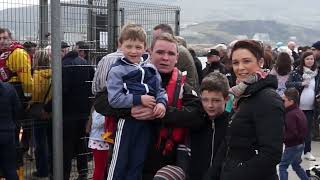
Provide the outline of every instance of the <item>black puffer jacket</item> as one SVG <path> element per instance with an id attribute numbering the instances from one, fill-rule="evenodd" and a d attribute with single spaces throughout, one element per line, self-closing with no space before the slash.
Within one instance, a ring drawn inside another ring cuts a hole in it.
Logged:
<path id="1" fill-rule="evenodd" d="M 16 122 L 19 116 L 18 116 L 21 109 L 21 106 L 19 98 L 16 91 L 12 85 L 8 83 L 0 81 L 0 132 L 5 132 L 9 131 L 12 132 L 15 130 L 16 126 Z"/>
<path id="2" fill-rule="evenodd" d="M 91 84 L 88 83 L 92 81 L 94 74 L 94 69 L 87 62 L 87 61 L 79 57 L 77 52 L 71 51 L 62 58 L 62 85 L 63 107 L 63 113 L 64 119 L 77 119 L 81 118 L 81 119 L 89 117 L 90 107 L 90 103 L 89 98 L 91 95 Z M 52 112 L 52 105 L 50 101 L 45 108 L 47 112 Z"/>
<path id="3" fill-rule="evenodd" d="M 248 87 L 245 92 L 238 101 L 238 111 L 232 116 L 228 130 L 225 146 L 220 148 L 217 160 L 215 159 L 214 163 L 215 167 L 223 165 L 220 178 L 222 180 L 258 180 L 276 180 L 277 176 L 276 165 L 280 162 L 282 154 L 283 133 L 282 133 L 285 114 L 283 104 L 281 99 L 275 90 L 277 87 L 277 81 L 275 76 L 269 75 L 267 77 Z M 214 179 L 221 170 L 216 169 L 210 172 L 211 178 L 207 179 Z M 223 162 L 220 161 L 221 156 L 225 156 Z"/>

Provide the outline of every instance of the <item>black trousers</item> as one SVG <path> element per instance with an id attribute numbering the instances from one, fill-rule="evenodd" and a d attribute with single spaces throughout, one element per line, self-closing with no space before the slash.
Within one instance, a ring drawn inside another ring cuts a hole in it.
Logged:
<path id="1" fill-rule="evenodd" d="M 83 120 L 85 123 L 85 120 L 75 119 L 64 119 L 63 124 L 63 154 L 64 176 L 64 180 L 69 180 L 72 166 L 72 161 L 73 157 L 76 157 L 79 152 L 78 148 L 80 144 L 83 144 L 84 139 L 81 138 L 84 137 L 85 133 L 85 126 L 83 122 L 82 124 Z M 87 169 L 87 156 L 85 155 L 80 155 L 82 156 L 78 156 L 81 160 L 77 162 L 81 168 L 83 168 Z M 81 172 L 77 172 L 81 175 L 83 175 L 83 171 L 81 169 Z"/>
<path id="2" fill-rule="evenodd" d="M 17 157 L 16 151 L 15 136 L 15 132 L 13 131 L 8 131 L 4 132 L 0 131 L 0 168 L 2 172 L 4 177 L 8 180 L 18 180 L 18 176 L 16 170 L 17 167 L 16 162 L 16 155 Z"/>

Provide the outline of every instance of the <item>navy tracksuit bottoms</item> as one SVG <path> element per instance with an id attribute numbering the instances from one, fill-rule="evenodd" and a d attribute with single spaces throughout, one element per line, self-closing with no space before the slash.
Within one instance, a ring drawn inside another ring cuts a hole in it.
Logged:
<path id="1" fill-rule="evenodd" d="M 109 169 L 108 176 L 107 180 L 137 180 L 141 179 L 143 167 L 149 145 L 151 136 L 151 126 L 150 122 L 146 121 L 140 121 L 132 118 L 130 119 L 119 119 L 115 138 L 115 142 L 113 150 L 112 160 Z"/>

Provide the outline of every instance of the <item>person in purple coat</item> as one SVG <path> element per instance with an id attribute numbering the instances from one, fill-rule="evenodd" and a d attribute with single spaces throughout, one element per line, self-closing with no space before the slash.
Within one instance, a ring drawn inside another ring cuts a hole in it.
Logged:
<path id="1" fill-rule="evenodd" d="M 285 116 L 284 137 L 284 141 L 285 147 L 280 164 L 279 165 L 279 170 L 280 180 L 288 180 L 288 174 L 287 170 L 290 164 L 293 170 L 295 171 L 298 177 L 302 180 L 307 180 L 309 179 L 304 169 L 300 165 L 302 161 L 301 158 L 304 148 L 304 140 L 307 134 L 307 122 L 305 114 L 300 110 L 298 106 L 299 96 L 299 92 L 294 88 L 290 88 L 284 91 L 284 96 L 282 97 L 284 104 L 286 113 Z"/>

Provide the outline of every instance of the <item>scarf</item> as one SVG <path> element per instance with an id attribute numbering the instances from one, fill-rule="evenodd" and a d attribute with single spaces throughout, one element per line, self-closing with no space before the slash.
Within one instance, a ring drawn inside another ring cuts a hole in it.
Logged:
<path id="1" fill-rule="evenodd" d="M 259 71 L 258 70 L 255 74 L 249 75 L 247 79 L 243 81 L 241 81 L 237 80 L 237 85 L 236 85 L 229 89 L 229 92 L 235 96 L 233 103 L 233 109 L 236 110 L 238 109 L 238 101 L 240 98 L 244 93 L 249 85 L 251 85 L 257 82 L 261 79 L 264 79 L 268 74 L 267 72 Z"/>
<path id="2" fill-rule="evenodd" d="M 255 74 L 249 75 L 247 79 L 243 81 L 241 81 L 237 80 L 237 85 L 236 85 L 231 88 L 230 88 L 229 92 L 235 96 L 237 98 L 241 96 L 245 91 L 248 86 L 257 82 L 261 79 L 264 79 L 268 74 L 268 73 L 260 71 L 257 71 Z"/>
<path id="3" fill-rule="evenodd" d="M 313 71 L 309 68 L 304 66 L 303 69 L 303 73 L 302 77 L 304 81 L 309 81 L 314 78 L 315 78 L 315 77 L 318 73 L 318 72 L 317 68 L 315 71 Z"/>

